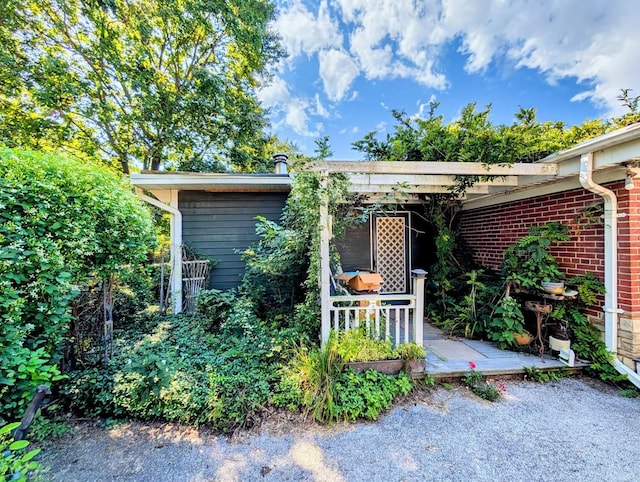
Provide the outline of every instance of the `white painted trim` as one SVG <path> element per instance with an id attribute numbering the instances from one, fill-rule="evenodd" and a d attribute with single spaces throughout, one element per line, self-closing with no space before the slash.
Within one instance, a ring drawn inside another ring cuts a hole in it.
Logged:
<path id="1" fill-rule="evenodd" d="M 321 344 L 324 345 L 329 339 L 331 325 L 330 314 L 330 280 L 331 276 L 330 267 L 330 252 L 329 245 L 330 241 L 327 188 L 328 184 L 328 175 L 324 172 L 320 182 L 321 196 L 319 210 L 319 221 L 320 237 L 319 241 L 320 259 L 320 271 L 319 275 L 321 310 Z"/>
<path id="2" fill-rule="evenodd" d="M 172 309 L 173 313 L 182 313 L 182 215 L 178 208 L 178 191 L 171 191 L 170 196 L 171 200 L 169 205 L 159 200 L 144 194 L 141 188 L 136 188 L 136 193 L 139 198 L 144 201 L 170 213 L 170 225 L 171 247 L 170 251 L 171 261 L 172 284 L 171 287 Z"/>
<path id="3" fill-rule="evenodd" d="M 325 171 L 336 173 L 363 173 L 368 174 L 451 175 L 505 176 L 514 175 L 556 175 L 558 168 L 556 164 L 548 163 L 543 164 L 531 163 L 497 164 L 485 164 L 478 162 L 441 162 L 419 161 L 318 161 L 309 164 L 305 170 L 314 172 Z"/>
<path id="4" fill-rule="evenodd" d="M 245 190 L 271 190 L 286 191 L 290 190 L 292 179 L 288 175 L 270 174 L 232 174 L 210 173 L 135 173 L 130 175 L 132 184 L 150 191 L 171 190 L 230 190 L 234 189 Z"/>

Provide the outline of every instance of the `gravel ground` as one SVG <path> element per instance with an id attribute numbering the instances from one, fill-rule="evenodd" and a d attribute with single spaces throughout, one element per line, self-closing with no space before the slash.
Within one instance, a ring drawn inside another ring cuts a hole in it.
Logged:
<path id="1" fill-rule="evenodd" d="M 421 402 L 402 404 L 374 423 L 338 424 L 328 428 L 312 424 L 288 423 L 263 426 L 260 432 L 241 434 L 232 438 L 172 425 L 124 424 L 107 430 L 87 424 L 77 426 L 74 434 L 45 449 L 40 461 L 52 468 L 46 477 L 54 481 L 360 481 L 500 481 L 636 481 L 640 480 L 640 400 L 621 397 L 616 391 L 595 382 L 573 378 L 545 384 L 507 382 L 508 392 L 500 402 L 487 403 L 461 387 L 450 391 L 439 387 Z"/>

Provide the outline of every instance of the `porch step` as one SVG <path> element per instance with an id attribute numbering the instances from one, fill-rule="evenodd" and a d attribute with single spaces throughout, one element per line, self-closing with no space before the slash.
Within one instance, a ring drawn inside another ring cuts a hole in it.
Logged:
<path id="1" fill-rule="evenodd" d="M 542 371 L 552 371 L 560 369 L 564 369 L 577 374 L 589 365 L 586 363 L 576 362 L 574 367 L 569 367 L 558 360 L 545 355 L 543 363 L 538 355 L 524 355 L 512 352 L 512 356 L 506 356 L 498 358 L 489 358 L 470 360 L 442 360 L 434 361 L 427 358 L 426 365 L 426 372 L 437 380 L 453 380 L 463 378 L 470 370 L 469 361 L 473 361 L 476 366 L 475 370 L 486 376 L 524 376 L 526 368 L 534 367 Z"/>
<path id="2" fill-rule="evenodd" d="M 426 364 L 426 372 L 437 380 L 454 380 L 462 378 L 470 369 L 469 362 L 473 362 L 476 370 L 484 375 L 493 377 L 502 376 L 524 376 L 526 368 L 534 367 L 539 370 L 546 371 L 565 369 L 571 372 L 581 372 L 588 364 L 576 360 L 575 367 L 569 367 L 557 359 L 545 354 L 543 362 L 537 352 L 525 353 L 499 349 L 495 342 L 446 337 L 440 330 L 429 323 L 425 323 L 423 343 L 427 351 Z"/>

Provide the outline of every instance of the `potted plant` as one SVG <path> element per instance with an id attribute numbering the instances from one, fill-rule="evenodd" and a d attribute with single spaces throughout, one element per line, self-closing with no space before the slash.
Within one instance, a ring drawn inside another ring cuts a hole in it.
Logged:
<path id="1" fill-rule="evenodd" d="M 501 268 L 507 283 L 513 283 L 517 288 L 538 290 L 543 288 L 543 283 L 556 293 L 560 285 L 553 285 L 548 283 L 563 283 L 558 294 L 562 294 L 564 287 L 563 281 L 564 277 L 556 260 L 548 251 L 550 244 L 568 240 L 568 226 L 558 222 L 552 222 L 543 225 L 531 226 L 528 231 L 528 235 L 521 238 L 505 250 L 504 257 Z"/>
<path id="2" fill-rule="evenodd" d="M 399 373 L 402 369 L 405 361 L 401 359 L 397 351 L 393 349 L 391 341 L 387 339 L 379 339 L 373 333 L 369 333 L 363 326 L 361 328 L 340 332 L 337 344 L 337 351 L 344 363 L 356 372 L 362 372 L 371 369 L 390 375 Z"/>

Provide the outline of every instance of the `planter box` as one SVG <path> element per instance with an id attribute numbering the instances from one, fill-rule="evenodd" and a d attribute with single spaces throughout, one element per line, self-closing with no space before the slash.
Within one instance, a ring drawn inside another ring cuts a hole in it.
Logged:
<path id="1" fill-rule="evenodd" d="M 385 360 L 361 362 L 353 362 L 347 363 L 347 366 L 359 373 L 369 370 L 375 370 L 381 373 L 389 375 L 396 375 L 404 368 L 404 360 L 397 359 L 399 360 Z"/>
<path id="2" fill-rule="evenodd" d="M 395 375 L 404 370 L 411 374 L 420 374 L 425 372 L 425 359 L 409 360 L 399 360 L 385 360 L 362 362 L 353 362 L 347 363 L 347 366 L 359 373 L 369 370 L 374 370 L 387 375 Z"/>

